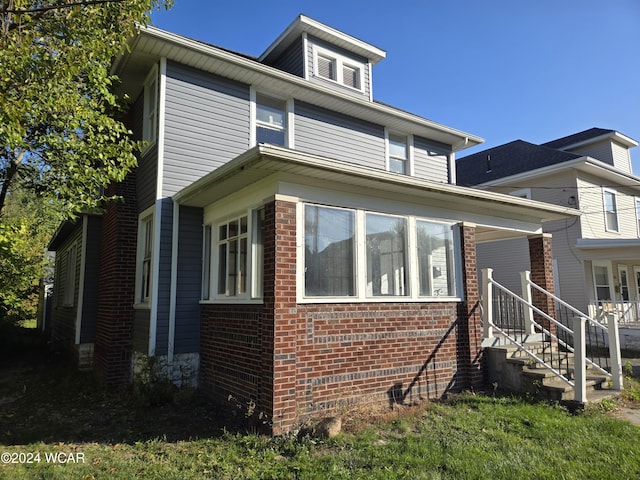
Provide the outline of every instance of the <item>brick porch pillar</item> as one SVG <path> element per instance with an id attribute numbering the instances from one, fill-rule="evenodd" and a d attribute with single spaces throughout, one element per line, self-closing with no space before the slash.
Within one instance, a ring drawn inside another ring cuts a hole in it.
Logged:
<path id="1" fill-rule="evenodd" d="M 464 388 L 480 389 L 484 382 L 484 377 L 482 365 L 482 354 L 481 350 L 482 336 L 479 289 L 476 259 L 476 225 L 465 222 L 460 225 L 460 237 L 462 261 L 462 284 L 464 301 L 458 307 L 458 327 L 457 331 L 458 353 L 458 370 L 462 372 Z"/>
<path id="2" fill-rule="evenodd" d="M 297 327 L 298 319 L 296 303 L 296 203 L 276 199 L 265 206 L 265 235 L 264 256 L 265 260 L 264 277 L 264 300 L 265 314 L 261 322 L 262 352 L 262 363 L 260 399 L 263 403 L 262 407 L 272 416 L 272 434 L 278 434 L 287 430 L 294 423 L 297 416 L 296 407 L 296 375 Z"/>
<path id="3" fill-rule="evenodd" d="M 531 281 L 554 295 L 553 259 L 552 248 L 552 235 L 547 233 L 542 234 L 534 235 L 528 237 L 531 269 Z M 532 304 L 548 315 L 555 318 L 555 304 L 554 300 L 543 294 L 536 289 L 532 289 Z M 534 314 L 534 320 L 553 333 L 556 334 L 556 327 L 538 314 Z"/>
<path id="4" fill-rule="evenodd" d="M 117 388 L 126 385 L 129 381 L 131 369 L 132 346 L 133 306 L 135 294 L 135 284 L 137 229 L 136 184 L 135 171 L 127 176 L 123 182 L 112 185 L 107 189 L 107 195 L 120 195 L 123 200 L 109 202 L 106 206 L 102 219 L 102 238 L 99 279 L 99 290 L 94 357 L 94 369 L 107 388 Z"/>

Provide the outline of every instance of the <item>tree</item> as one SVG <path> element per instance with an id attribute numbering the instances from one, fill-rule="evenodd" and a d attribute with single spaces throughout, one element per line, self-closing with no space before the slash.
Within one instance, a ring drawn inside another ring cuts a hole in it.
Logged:
<path id="1" fill-rule="evenodd" d="M 99 206 L 104 199 L 103 187 L 114 181 L 121 181 L 136 164 L 135 154 L 140 145 L 131 138 L 131 133 L 120 119 L 122 99 L 117 98 L 112 89 L 117 78 L 109 73 L 111 60 L 125 48 L 127 38 L 134 34 L 138 24 L 147 24 L 151 9 L 170 6 L 171 0 L 0 0 L 0 216 L 10 192 L 19 188 L 29 190 L 55 205 L 59 212 L 71 217 L 79 211 Z"/>
<path id="2" fill-rule="evenodd" d="M 17 190 L 8 195 L 6 206 L 0 226 L 0 327 L 7 322 L 14 324 L 22 320 L 35 318 L 39 291 L 39 281 L 43 278 L 47 264 L 43 253 L 62 216 L 49 204 L 42 201 L 32 190 Z"/>

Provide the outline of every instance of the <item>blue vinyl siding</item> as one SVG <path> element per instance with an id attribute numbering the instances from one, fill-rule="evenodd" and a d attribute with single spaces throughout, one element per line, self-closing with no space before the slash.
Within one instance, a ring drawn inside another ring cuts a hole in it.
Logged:
<path id="1" fill-rule="evenodd" d="M 159 245 L 159 269 L 157 309 L 156 338 L 156 355 L 167 355 L 171 284 L 171 256 L 172 252 L 173 204 L 170 199 L 163 199 L 162 203 L 160 219 L 161 223 L 161 231 Z"/>
<path id="2" fill-rule="evenodd" d="M 134 312 L 133 337 L 132 341 L 134 350 L 141 353 L 148 354 L 149 343 L 150 309 L 135 309 Z"/>
<path id="3" fill-rule="evenodd" d="M 203 213 L 202 209 L 181 206 L 179 218 L 180 220 L 178 241 L 179 247 L 177 287 L 177 293 L 174 350 L 175 354 L 199 352 L 200 311 L 202 252 L 202 235 Z"/>
<path id="4" fill-rule="evenodd" d="M 451 150 L 445 146 L 436 144 L 420 137 L 414 137 L 414 176 L 425 179 L 440 182 L 448 183 L 450 178 L 449 165 L 449 157 Z"/>
<path id="5" fill-rule="evenodd" d="M 295 149 L 302 151 L 360 165 L 374 168 L 385 169 L 385 155 L 384 128 L 352 117 L 348 117 L 316 106 L 296 101 L 295 108 Z"/>
<path id="6" fill-rule="evenodd" d="M 269 65 L 273 66 L 279 69 L 300 77 L 304 77 L 304 66 L 303 45 L 302 38 L 299 38 L 290 45 L 274 62 L 270 62 Z"/>
<path id="7" fill-rule="evenodd" d="M 249 87 L 223 78 L 183 66 L 169 61 L 167 68 L 164 155 L 163 161 L 164 175 L 162 197 L 170 196 L 245 151 L 249 148 L 250 118 Z"/>
<path id="8" fill-rule="evenodd" d="M 136 170 L 136 193 L 137 207 L 139 212 L 143 211 L 153 205 L 156 199 L 157 179 L 157 143 L 144 150 L 144 154 L 139 156 L 138 161 L 138 167 Z M 143 95 L 141 94 L 132 106 L 133 126 L 133 130 L 136 140 L 141 140 L 143 109 Z"/>

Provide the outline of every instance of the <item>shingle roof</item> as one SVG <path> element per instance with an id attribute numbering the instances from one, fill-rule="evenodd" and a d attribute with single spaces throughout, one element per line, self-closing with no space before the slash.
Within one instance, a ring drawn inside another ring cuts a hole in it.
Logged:
<path id="1" fill-rule="evenodd" d="M 471 186 L 543 167 L 576 159 L 582 156 L 570 153 L 540 145 L 536 145 L 522 140 L 517 140 L 506 144 L 489 149 L 456 160 L 457 180 L 458 185 Z"/>
<path id="2" fill-rule="evenodd" d="M 551 148 L 561 149 L 565 147 L 590 140 L 590 139 L 600 137 L 609 134 L 614 134 L 616 130 L 612 130 L 597 128 L 592 128 L 587 130 L 541 144 L 543 146 Z"/>

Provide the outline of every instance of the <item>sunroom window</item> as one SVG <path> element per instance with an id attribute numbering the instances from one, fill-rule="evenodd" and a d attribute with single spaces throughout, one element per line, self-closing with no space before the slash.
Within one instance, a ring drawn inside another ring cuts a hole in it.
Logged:
<path id="1" fill-rule="evenodd" d="M 304 249 L 300 281 L 304 281 L 304 289 L 300 294 L 300 300 L 319 298 L 334 301 L 347 297 L 361 301 L 386 301 L 394 297 L 410 298 L 416 300 L 438 297 L 458 297 L 458 288 L 456 280 L 460 253 L 456 246 L 457 226 L 451 223 L 400 215 L 391 215 L 354 209 L 305 204 L 302 211 L 303 221 Z"/>
<path id="2" fill-rule="evenodd" d="M 305 293 L 309 296 L 353 296 L 355 291 L 354 251 L 355 247 L 355 214 L 351 210 L 323 207 L 312 205 L 305 205 Z"/>
<path id="3" fill-rule="evenodd" d="M 204 229 L 203 276 L 202 300 L 216 299 L 241 299 L 260 298 L 262 294 L 264 227 L 264 208 L 259 208 L 242 215 L 215 225 L 205 225 Z"/>
<path id="4" fill-rule="evenodd" d="M 455 295 L 454 270 L 454 231 L 452 225 L 420 220 L 416 221 L 417 244 L 420 296 L 450 296 Z"/>
<path id="5" fill-rule="evenodd" d="M 401 217 L 396 217 L 374 214 L 366 214 L 366 247 L 367 269 L 367 296 L 403 296 L 407 294 L 406 262 L 406 220 Z"/>

